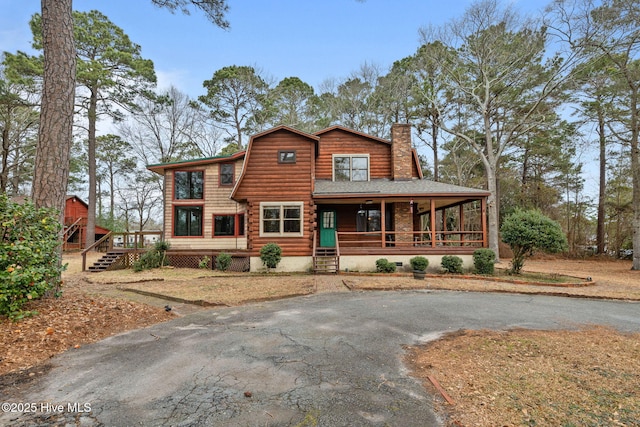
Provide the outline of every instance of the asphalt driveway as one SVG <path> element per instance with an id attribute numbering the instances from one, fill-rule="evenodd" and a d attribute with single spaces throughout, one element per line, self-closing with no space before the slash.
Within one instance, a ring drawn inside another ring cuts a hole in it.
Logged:
<path id="1" fill-rule="evenodd" d="M 432 399 L 419 382 L 410 377 L 402 363 L 403 347 L 436 338 L 442 334 L 460 329 L 507 329 L 511 328 L 568 329 L 587 324 L 609 325 L 623 331 L 640 331 L 640 304 L 636 303 L 538 296 L 436 291 L 405 291 L 322 294 L 197 313 L 165 323 L 119 335 L 51 359 L 54 368 L 29 384 L 0 390 L 0 401 L 9 403 L 0 414 L 0 425 L 162 426 L 436 426 L 441 424 L 432 409 Z"/>

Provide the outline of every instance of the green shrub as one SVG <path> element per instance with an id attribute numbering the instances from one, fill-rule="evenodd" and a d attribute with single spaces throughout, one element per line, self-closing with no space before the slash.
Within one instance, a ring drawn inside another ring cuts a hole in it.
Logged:
<path id="1" fill-rule="evenodd" d="M 230 268 L 232 261 L 232 257 L 230 254 L 222 252 L 216 258 L 216 268 L 222 271 L 226 271 Z"/>
<path id="2" fill-rule="evenodd" d="M 376 270 L 377 272 L 386 273 L 392 273 L 396 271 L 396 264 L 388 261 L 387 259 L 383 258 L 376 260 Z"/>
<path id="3" fill-rule="evenodd" d="M 0 194 L 0 315 L 16 320 L 35 314 L 35 312 L 23 311 L 23 307 L 29 300 L 38 299 L 51 290 L 57 291 L 61 283 L 60 278 L 62 270 L 59 248 L 59 235 L 61 228 L 56 209 L 36 209 L 30 200 L 21 205 L 10 201 L 6 194 Z"/>
<path id="4" fill-rule="evenodd" d="M 139 272 L 148 269 L 158 268 L 167 264 L 166 253 L 170 246 L 169 242 L 163 241 L 157 241 L 153 248 L 142 254 L 139 260 L 135 261 L 133 265 L 134 271 Z"/>
<path id="5" fill-rule="evenodd" d="M 549 253 L 556 253 L 566 250 L 568 245 L 567 240 L 560 225 L 537 210 L 520 210 L 518 209 L 504 219 L 503 223 L 500 229 L 503 241 L 509 245 L 513 253 L 511 272 L 515 274 L 519 274 L 524 264 L 524 259 L 533 254 L 534 250 L 538 250 Z"/>
<path id="6" fill-rule="evenodd" d="M 276 268 L 281 259 L 282 250 L 276 243 L 270 242 L 263 246 L 260 251 L 260 257 L 264 265 L 269 269 Z"/>
<path id="7" fill-rule="evenodd" d="M 446 273 L 459 274 L 463 273 L 463 261 L 460 257 L 453 255 L 446 255 L 442 257 L 441 264 L 442 267 Z"/>
<path id="8" fill-rule="evenodd" d="M 211 258 L 207 256 L 206 256 L 201 259 L 200 260 L 198 264 L 198 268 L 203 269 L 208 269 L 210 264 Z"/>
<path id="9" fill-rule="evenodd" d="M 429 263 L 428 259 L 422 256 L 416 256 L 412 258 L 409 260 L 411 267 L 414 271 L 426 271 L 427 267 L 428 267 Z"/>
<path id="10" fill-rule="evenodd" d="M 496 256 L 494 251 L 490 249 L 486 248 L 482 248 L 474 251 L 473 256 L 473 260 L 476 274 L 489 275 L 494 275 L 494 267 Z"/>

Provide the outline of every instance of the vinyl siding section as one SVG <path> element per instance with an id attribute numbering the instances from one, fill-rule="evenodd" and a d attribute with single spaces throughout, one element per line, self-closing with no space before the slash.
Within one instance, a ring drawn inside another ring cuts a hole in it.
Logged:
<path id="1" fill-rule="evenodd" d="M 188 249 L 192 250 L 203 249 L 237 250 L 246 249 L 247 240 L 246 235 L 238 237 L 219 237 L 213 238 L 213 214 L 232 214 L 241 213 L 246 211 L 244 204 L 237 203 L 229 198 L 233 186 L 219 186 L 219 163 L 234 163 L 235 167 L 234 179 L 237 180 L 242 169 L 242 159 L 231 162 L 218 162 L 206 165 L 201 165 L 190 167 L 179 167 L 167 170 L 165 174 L 165 206 L 164 219 L 166 240 L 170 243 L 172 249 Z M 190 206 L 194 205 L 203 205 L 203 237 L 173 237 L 174 220 L 173 216 L 174 206 Z M 174 171 L 204 171 L 204 199 L 184 200 L 174 200 Z"/>

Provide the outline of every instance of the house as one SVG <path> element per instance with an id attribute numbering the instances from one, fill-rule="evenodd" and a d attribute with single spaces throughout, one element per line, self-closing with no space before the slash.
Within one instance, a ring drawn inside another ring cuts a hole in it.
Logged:
<path id="1" fill-rule="evenodd" d="M 235 258 L 247 259 L 250 271 L 261 271 L 260 249 L 270 241 L 282 247 L 283 257 L 277 269 L 284 271 L 302 271 L 373 270 L 377 259 L 386 258 L 402 267 L 407 266 L 411 257 L 419 254 L 428 257 L 432 266 L 438 266 L 443 255 L 458 255 L 470 266 L 473 250 L 487 246 L 486 213 L 487 191 L 446 184 L 423 179 L 417 153 L 411 146 L 411 125 L 396 124 L 392 128 L 390 141 L 335 125 L 312 135 L 283 125 L 251 137 L 247 150 L 233 155 L 147 166 L 150 170 L 163 175 L 165 192 L 164 235 L 171 245 L 174 256 L 214 256 L 221 251 L 232 253 Z"/>
<path id="2" fill-rule="evenodd" d="M 75 195 L 67 195 L 65 201 L 63 250 L 65 251 L 85 249 L 86 245 L 86 229 L 88 213 L 88 204 Z M 97 225 L 95 227 L 95 242 L 111 231 Z"/>

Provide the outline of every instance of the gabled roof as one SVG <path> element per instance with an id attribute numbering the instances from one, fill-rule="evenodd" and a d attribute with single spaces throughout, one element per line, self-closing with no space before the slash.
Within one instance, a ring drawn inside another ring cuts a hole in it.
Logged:
<path id="1" fill-rule="evenodd" d="M 74 201 L 78 201 L 79 202 L 83 205 L 88 208 L 88 204 L 83 200 L 79 197 L 75 195 L 66 195 L 65 202 L 69 200 L 70 199 L 74 199 Z"/>
<path id="2" fill-rule="evenodd" d="M 385 179 L 378 179 L 369 181 L 341 181 L 319 180 L 315 180 L 315 189 L 313 193 L 313 198 L 347 198 L 409 196 L 458 196 L 481 197 L 490 195 L 488 191 L 479 189 L 465 187 L 433 181 L 420 179 L 402 180 L 397 181 Z"/>
<path id="3" fill-rule="evenodd" d="M 198 166 L 216 163 L 221 163 L 238 160 L 244 157 L 246 152 L 244 150 L 230 155 L 223 155 L 211 157 L 194 159 L 188 160 L 147 165 L 147 169 L 161 175 L 168 169 L 175 169 L 185 167 Z"/>
<path id="4" fill-rule="evenodd" d="M 391 141 L 386 139 L 381 138 L 368 134 L 357 131 L 338 125 L 334 125 L 314 133 L 314 135 L 320 136 L 331 131 L 339 130 L 356 135 L 373 140 L 379 142 L 389 145 L 391 145 Z"/>
<path id="5" fill-rule="evenodd" d="M 281 125 L 252 136 L 247 147 L 245 160 L 243 163 L 242 171 L 234 186 L 230 196 L 233 200 L 235 196 L 240 184 L 245 176 L 247 164 L 249 163 L 250 155 L 253 144 L 255 140 L 270 134 L 280 131 L 287 131 L 302 136 L 315 144 L 316 154 L 318 151 L 318 143 L 320 139 L 319 137 L 284 125 Z"/>
<path id="6" fill-rule="evenodd" d="M 361 132 L 338 125 L 334 125 L 319 131 L 314 134 L 320 136 L 327 133 L 335 130 L 339 130 L 348 133 L 356 135 L 381 143 L 392 146 L 393 141 L 382 138 Z M 414 164 L 418 172 L 419 177 L 421 180 L 423 176 L 418 155 L 418 154 L 415 148 L 411 148 L 412 161 Z"/>

